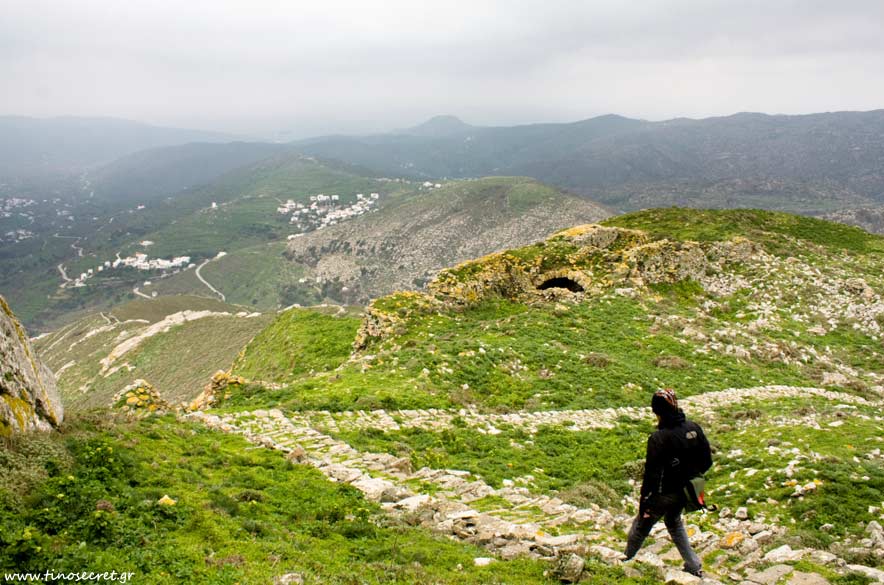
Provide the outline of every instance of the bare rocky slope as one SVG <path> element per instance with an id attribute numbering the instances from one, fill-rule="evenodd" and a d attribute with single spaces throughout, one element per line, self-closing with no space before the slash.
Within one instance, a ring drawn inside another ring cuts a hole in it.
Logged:
<path id="1" fill-rule="evenodd" d="M 606 209 L 593 202 L 566 194 L 527 178 L 511 177 L 493 177 L 452 183 L 418 196 L 391 202 L 375 213 L 295 238 L 289 243 L 287 255 L 290 260 L 307 266 L 314 278 L 338 283 L 341 300 L 358 303 L 395 290 L 420 288 L 439 270 L 452 264 L 500 250 L 526 244 L 541 238 L 553 231 L 577 224 L 596 221 L 609 215 Z"/>
<path id="2" fill-rule="evenodd" d="M 54 375 L 37 356 L 32 347 L 25 331 L 14 315 L 4 299 L 0 295 L 0 435 L 31 430 L 48 430 L 60 424 L 63 418 L 63 409 L 56 386 Z"/>
<path id="3" fill-rule="evenodd" d="M 829 220 L 859 227 L 871 233 L 884 234 L 884 205 L 877 206 L 868 206 L 850 209 L 843 209 L 826 214 L 824 217 Z"/>

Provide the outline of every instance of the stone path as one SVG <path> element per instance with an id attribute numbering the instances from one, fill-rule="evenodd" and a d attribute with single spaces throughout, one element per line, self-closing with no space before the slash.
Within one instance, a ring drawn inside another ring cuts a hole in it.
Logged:
<path id="1" fill-rule="evenodd" d="M 455 418 L 481 432 L 497 435 L 504 426 L 522 429 L 533 434 L 544 425 L 562 425 L 569 430 L 578 431 L 615 427 L 620 419 L 651 420 L 652 416 L 649 407 L 617 407 L 619 408 L 514 412 L 502 414 L 487 414 L 465 409 L 454 411 L 437 409 L 384 411 L 386 410 L 337 412 L 319 411 L 292 414 L 292 420 L 303 426 L 325 429 L 331 432 L 370 429 L 393 431 L 409 428 L 436 430 L 450 428 Z M 739 404 L 746 401 L 785 398 L 802 398 L 813 396 L 852 405 L 873 406 L 877 404 L 860 397 L 845 393 L 815 388 L 783 386 L 764 386 L 752 388 L 728 389 L 681 399 L 680 403 L 689 415 L 710 419 L 716 417 L 716 410 L 722 406 Z"/>
<path id="2" fill-rule="evenodd" d="M 574 429 L 612 428 L 620 417 L 649 418 L 648 408 L 613 408 L 609 409 L 485 414 L 472 411 L 418 410 L 296 413 L 289 417 L 277 409 L 219 415 L 198 411 L 181 416 L 221 431 L 240 434 L 254 444 L 284 452 L 290 460 L 315 467 L 333 481 L 352 484 L 392 515 L 442 534 L 485 547 L 504 560 L 524 556 L 555 561 L 573 568 L 589 554 L 618 565 L 623 544 L 615 534 L 615 528 L 627 529 L 632 517 L 622 513 L 613 513 L 598 506 L 579 508 L 552 496 L 533 491 L 528 484 L 509 480 L 498 490 L 467 471 L 424 468 L 412 470 L 410 460 L 385 453 L 361 452 L 326 433 L 367 428 L 390 430 L 412 427 L 443 430 L 457 417 L 483 432 L 499 432 L 499 426 L 509 425 L 533 432 L 545 424 L 569 424 Z M 786 563 L 807 559 L 841 573 L 850 570 L 864 573 L 884 583 L 884 573 L 869 567 L 845 567 L 845 562 L 827 551 L 783 547 L 765 552 L 765 545 L 786 532 L 783 527 L 749 521 L 738 509 L 736 514 L 721 513 L 705 533 L 694 525 L 688 527 L 692 543 L 701 556 L 725 548 L 743 555 L 743 560 L 731 569 L 720 564 L 726 554 L 707 562 L 707 583 L 716 583 L 716 579 L 765 585 L 787 577 L 788 583 L 827 583 L 821 575 L 799 573 Z M 844 404 L 870 405 L 874 403 L 852 395 L 813 388 L 769 386 L 759 388 L 722 390 L 682 400 L 689 413 L 713 416 L 717 407 L 747 400 L 816 396 Z M 681 563 L 660 522 L 636 560 L 657 570 L 667 582 L 700 583 L 697 579 L 673 569 L 670 563 Z"/>

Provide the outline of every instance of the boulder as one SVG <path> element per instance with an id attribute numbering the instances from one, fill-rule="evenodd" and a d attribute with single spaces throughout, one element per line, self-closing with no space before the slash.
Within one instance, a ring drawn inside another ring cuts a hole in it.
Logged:
<path id="1" fill-rule="evenodd" d="M 552 573 L 561 581 L 567 583 L 578 583 L 584 570 L 585 562 L 581 556 L 575 554 L 569 554 L 559 558 Z"/>
<path id="2" fill-rule="evenodd" d="M 4 298 L 0 295 L 0 435 L 7 435 L 17 432 L 36 430 L 50 430 L 58 426 L 63 420 L 63 408 L 53 374 L 37 356 L 23 327 L 11 311 Z"/>

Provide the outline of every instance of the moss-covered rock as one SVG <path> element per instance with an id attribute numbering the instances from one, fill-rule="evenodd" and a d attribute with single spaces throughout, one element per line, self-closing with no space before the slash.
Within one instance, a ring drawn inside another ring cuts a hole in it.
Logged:
<path id="1" fill-rule="evenodd" d="M 48 430 L 59 425 L 63 418 L 63 407 L 57 391 L 54 375 L 39 359 L 31 346 L 28 336 L 4 299 L 0 295 L 0 435 L 30 430 Z"/>
<path id="2" fill-rule="evenodd" d="M 212 377 L 201 393 L 185 407 L 189 411 L 203 410 L 211 407 L 231 397 L 231 392 L 234 388 L 243 386 L 247 383 L 246 379 L 242 377 L 223 370 L 218 370 Z"/>
<path id="3" fill-rule="evenodd" d="M 142 379 L 138 379 L 118 392 L 113 399 L 113 407 L 120 410 L 130 416 L 137 418 L 164 413 L 171 409 L 170 404 L 163 399 L 158 391 L 149 383 Z"/>
<path id="4" fill-rule="evenodd" d="M 746 261 L 762 249 L 745 238 L 736 238 L 730 241 L 701 242 L 661 239 L 652 241 L 645 232 L 633 229 L 587 224 L 562 230 L 546 239 L 524 247 L 495 253 L 443 270 L 427 285 L 428 293 L 397 293 L 375 300 L 367 309 L 354 346 L 357 350 L 367 348 L 373 339 L 385 338 L 403 326 L 409 315 L 419 312 L 459 309 L 474 306 L 491 298 L 504 298 L 524 303 L 541 302 L 580 302 L 584 297 L 602 294 L 614 287 L 639 287 L 700 279 L 709 272 L 720 270 L 725 264 Z"/>

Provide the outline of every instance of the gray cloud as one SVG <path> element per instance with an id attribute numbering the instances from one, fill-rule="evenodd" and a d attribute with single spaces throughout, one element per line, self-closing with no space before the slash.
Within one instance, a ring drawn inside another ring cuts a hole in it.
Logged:
<path id="1" fill-rule="evenodd" d="M 884 107 L 884 4 L 878 0 L 829 1 L 799 0 L 491 1 L 487 0 L 432 2 L 403 1 L 165 0 L 121 2 L 114 0 L 6 0 L 0 26 L 0 75 L 5 81 L 0 97 L 0 113 L 32 115 L 109 115 L 153 122 L 266 134 L 289 129 L 294 135 L 382 130 L 417 122 L 436 113 L 455 113 L 478 125 L 577 119 L 610 112 L 653 119 L 724 114 L 745 110 L 791 113 Z"/>

